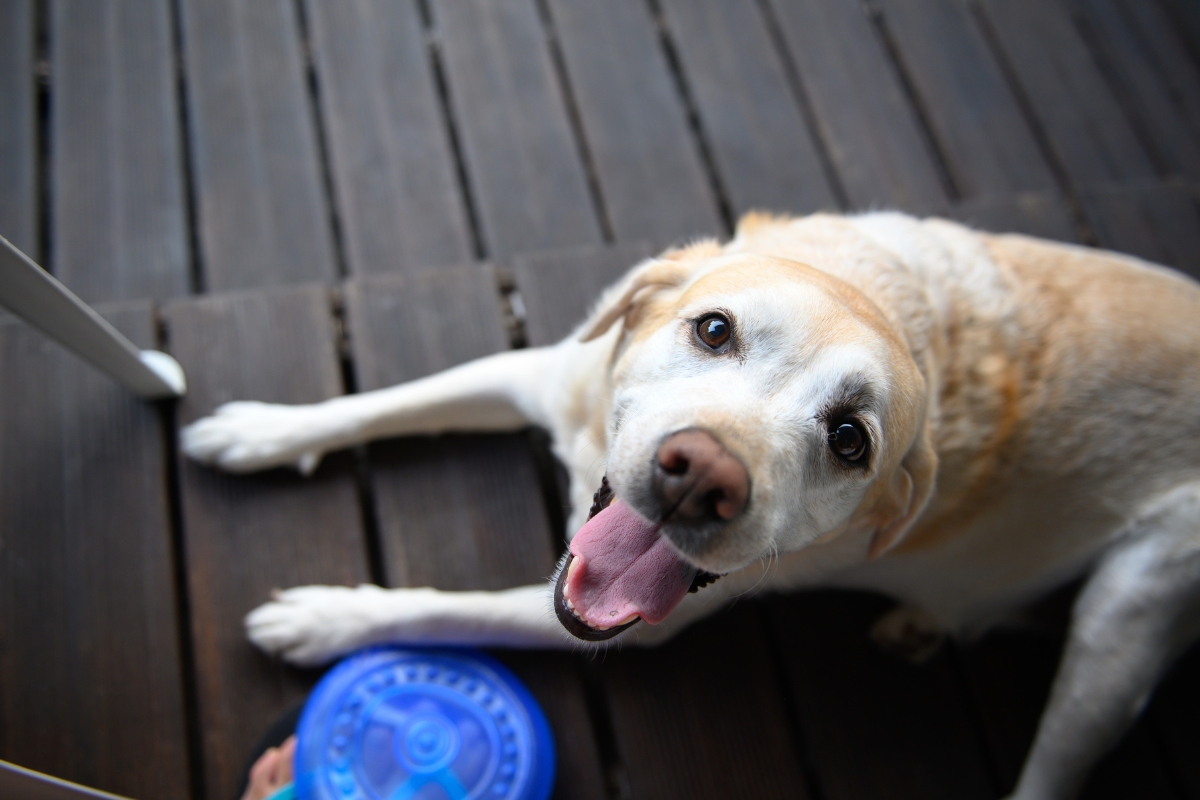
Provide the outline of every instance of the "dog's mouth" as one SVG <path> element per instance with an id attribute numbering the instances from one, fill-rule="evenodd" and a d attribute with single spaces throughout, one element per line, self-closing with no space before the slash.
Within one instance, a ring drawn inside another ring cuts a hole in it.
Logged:
<path id="1" fill-rule="evenodd" d="M 556 582 L 554 604 L 557 617 L 570 634 L 585 641 L 602 641 L 613 637 L 642 620 L 652 624 L 662 621 L 682 600 L 685 595 L 715 580 L 718 576 L 698 570 L 683 560 L 660 532 L 661 525 L 644 519 L 625 503 L 615 498 L 605 479 L 596 496 L 588 521 L 574 537 Z"/>

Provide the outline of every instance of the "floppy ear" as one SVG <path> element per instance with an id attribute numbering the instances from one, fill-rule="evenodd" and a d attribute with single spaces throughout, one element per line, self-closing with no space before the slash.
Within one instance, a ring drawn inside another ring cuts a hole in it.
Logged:
<path id="1" fill-rule="evenodd" d="M 606 291 L 591 315 L 579 331 L 579 339 L 583 342 L 590 341 L 604 334 L 618 320 L 624 317 L 657 290 L 680 285 L 691 275 L 700 259 L 718 253 L 720 249 L 716 241 L 706 240 L 684 248 L 667 251 L 660 256 L 643 262 L 630 271 L 617 285 Z"/>
<path id="2" fill-rule="evenodd" d="M 933 445 L 930 427 L 924 424 L 921 432 L 896 470 L 884 495 L 878 502 L 873 516 L 878 525 L 871 541 L 868 552 L 869 558 L 875 559 L 892 549 L 908 531 L 931 497 L 934 489 L 938 459 Z"/>

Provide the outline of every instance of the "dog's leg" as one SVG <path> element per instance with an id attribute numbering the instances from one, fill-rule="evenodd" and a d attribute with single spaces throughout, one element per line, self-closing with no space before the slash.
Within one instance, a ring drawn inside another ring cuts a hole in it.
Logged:
<path id="1" fill-rule="evenodd" d="M 509 647 L 547 649 L 570 649 L 592 647 L 570 636 L 559 622 L 552 607 L 553 583 L 519 587 L 502 591 L 451 592 L 427 588 L 384 589 L 377 586 L 303 586 L 275 593 L 275 599 L 252 611 L 245 619 L 248 637 L 260 649 L 302 666 L 324 663 L 353 650 L 376 643 L 404 643 Z M 651 647 L 670 638 L 689 625 L 723 608 L 732 598 L 766 588 L 766 575 L 761 568 L 751 567 L 728 576 L 688 597 L 660 625 L 640 623 L 615 641 Z"/>
<path id="2" fill-rule="evenodd" d="M 257 647 L 301 666 L 323 664 L 341 655 L 371 644 L 398 643 L 569 649 L 579 644 L 566 633 L 551 610 L 553 586 L 540 584 L 493 592 L 450 592 L 427 588 L 384 589 L 370 584 L 356 587 L 305 586 L 277 592 L 273 601 L 253 610 L 246 618 L 247 635 Z"/>
<path id="3" fill-rule="evenodd" d="M 1068 640 L 1048 704 L 1013 797 L 1022 800 L 1058 800 L 1076 795 L 1094 762 L 1113 747 L 1144 706 L 1161 672 L 1200 631 L 1200 488 L 1189 486 L 1169 494 L 1132 525 L 1125 538 L 1105 555 L 1086 584 L 1075 605 Z"/>
<path id="4" fill-rule="evenodd" d="M 501 352 L 421 379 L 376 391 L 339 397 L 312 405 L 284 405 L 254 402 L 232 402 L 219 407 L 213 415 L 187 426 L 181 433 L 181 447 L 190 458 L 235 472 L 247 472 L 287 464 L 310 474 L 324 453 L 380 437 L 460 431 L 510 431 L 534 424 L 550 427 L 551 420 L 543 401 L 549 376 L 556 370 L 561 346 Z M 571 342 L 577 351 L 584 348 Z"/>

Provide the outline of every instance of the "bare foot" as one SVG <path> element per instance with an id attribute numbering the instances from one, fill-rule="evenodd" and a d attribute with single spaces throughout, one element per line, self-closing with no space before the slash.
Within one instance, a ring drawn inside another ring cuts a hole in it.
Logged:
<path id="1" fill-rule="evenodd" d="M 241 800 L 263 800 L 293 780 L 293 763 L 297 739 L 293 734 L 280 747 L 268 749 L 251 767 L 247 789 Z"/>

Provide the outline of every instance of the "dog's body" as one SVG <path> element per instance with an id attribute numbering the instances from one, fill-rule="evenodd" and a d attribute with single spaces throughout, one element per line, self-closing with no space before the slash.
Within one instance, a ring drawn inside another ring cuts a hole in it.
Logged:
<path id="1" fill-rule="evenodd" d="M 752 586 L 779 589 L 835 585 L 884 591 L 907 605 L 879 634 L 922 626 L 973 634 L 1065 581 L 1086 575 L 1060 672 L 1016 795 L 1025 798 L 1068 796 L 1137 713 L 1166 664 L 1200 631 L 1200 287 L 1174 273 L 1122 256 L 1019 237 L 983 235 L 951 223 L 873 214 L 787 220 L 751 215 L 727 246 L 705 241 L 642 263 L 606 295 L 578 333 L 553 347 L 508 352 L 395 388 L 300 408 L 234 403 L 185 432 L 184 447 L 190 456 L 239 472 L 290 463 L 308 471 L 329 450 L 381 436 L 543 426 L 571 476 L 571 532 L 583 527 L 593 492 L 607 469 L 621 506 L 571 543 L 574 565 L 559 576 L 559 617 L 581 630 L 605 637 L 635 617 L 662 622 L 621 634 L 640 644 L 658 642 Z M 426 589 L 307 587 L 287 591 L 248 617 L 250 636 L 259 646 L 302 664 L 323 661 L 365 644 L 386 640 L 548 647 L 575 645 L 550 612 L 552 587 L 534 586 L 497 593 L 449 593 Z M 643 550 L 605 559 L 637 537 L 611 520 L 622 514 L 644 528 L 669 592 L 636 563 Z M 696 568 L 726 575 L 714 585 L 678 600 Z"/>

